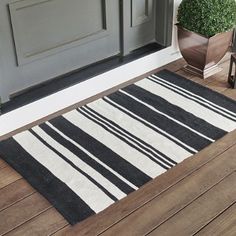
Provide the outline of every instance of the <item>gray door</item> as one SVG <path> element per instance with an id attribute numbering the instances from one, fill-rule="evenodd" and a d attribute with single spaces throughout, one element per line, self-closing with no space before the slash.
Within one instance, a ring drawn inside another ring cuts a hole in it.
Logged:
<path id="1" fill-rule="evenodd" d="M 154 4 L 154 0 L 123 0 L 123 53 L 126 54 L 133 50 L 155 41 L 155 17 Z"/>
<path id="2" fill-rule="evenodd" d="M 0 71 L 4 76 L 0 78 L 0 92 L 3 102 L 8 100 L 9 96 L 27 88 L 79 68 L 120 53 L 120 29 L 119 0 L 24 0 L 18 1 L 4 0 L 0 2 L 0 32 L 4 32 L 0 37 L 1 44 Z M 8 7 L 10 11 L 10 20 L 8 16 Z"/>
<path id="3" fill-rule="evenodd" d="M 109 57 L 116 55 L 120 53 L 125 55 L 133 50 L 153 42 L 157 42 L 165 46 L 169 46 L 171 41 L 172 23 L 173 0 L 18 0 L 0 0 L 0 7 L 0 52 L 0 97 L 4 103 L 11 97 L 28 88 L 48 80 Z"/>

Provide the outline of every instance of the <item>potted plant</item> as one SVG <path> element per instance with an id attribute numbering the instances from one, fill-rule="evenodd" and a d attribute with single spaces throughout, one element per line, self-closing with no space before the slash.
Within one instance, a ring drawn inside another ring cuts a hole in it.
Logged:
<path id="1" fill-rule="evenodd" d="M 206 78 L 220 70 L 217 64 L 223 57 L 227 51 L 232 41 L 233 29 L 236 23 L 236 0 L 182 0 L 178 9 L 178 13 L 177 17 L 178 23 L 177 25 L 178 29 L 178 37 L 179 47 L 182 55 L 188 64 L 185 69 L 204 78 Z"/>

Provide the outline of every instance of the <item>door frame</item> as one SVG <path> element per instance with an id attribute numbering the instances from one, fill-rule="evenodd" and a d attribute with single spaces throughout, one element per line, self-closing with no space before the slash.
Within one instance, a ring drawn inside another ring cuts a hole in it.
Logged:
<path id="1" fill-rule="evenodd" d="M 171 46 L 172 42 L 172 32 L 173 24 L 174 4 L 174 0 L 153 0 L 154 2 L 154 10 L 156 11 L 155 28 L 155 42 L 165 47 Z M 129 49 L 125 46 L 124 41 L 125 43 L 126 37 L 125 32 L 127 28 L 127 25 L 131 25 L 131 21 L 127 16 L 126 10 L 127 4 L 131 4 L 131 0 L 120 0 L 120 26 L 121 38 L 120 43 L 121 41 L 121 55 L 126 55 L 129 53 Z"/>
<path id="2" fill-rule="evenodd" d="M 234 34 L 233 38 L 232 45 L 233 52 L 236 52 L 236 27 L 234 30 Z"/>

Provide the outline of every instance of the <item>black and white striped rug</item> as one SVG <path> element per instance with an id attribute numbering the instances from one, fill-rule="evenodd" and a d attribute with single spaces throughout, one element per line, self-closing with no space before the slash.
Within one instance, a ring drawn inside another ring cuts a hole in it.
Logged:
<path id="1" fill-rule="evenodd" d="M 188 157 L 194 154 L 236 128 L 236 105 L 234 101 L 168 71 L 164 70 L 116 92 L 31 129 L 18 134 L 0 143 L 0 156 L 19 172 L 30 184 L 49 200 L 68 221 L 69 223 L 74 224 L 92 215 L 101 211 L 167 170 Z"/>

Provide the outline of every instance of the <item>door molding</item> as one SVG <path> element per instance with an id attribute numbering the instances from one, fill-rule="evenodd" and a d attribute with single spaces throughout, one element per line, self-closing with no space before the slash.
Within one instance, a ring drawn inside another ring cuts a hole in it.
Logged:
<path id="1" fill-rule="evenodd" d="M 234 33 L 232 45 L 233 52 L 236 52 L 236 27 L 234 30 Z"/>
<path id="2" fill-rule="evenodd" d="M 149 21 L 151 18 L 153 10 L 153 1 L 155 0 L 142 0 L 140 1 L 144 1 L 144 8 L 142 13 L 143 13 L 142 15 L 138 14 L 140 13 L 138 8 L 138 4 L 137 0 L 131 0 L 131 17 L 132 21 L 131 26 L 134 27 Z"/>
<path id="3" fill-rule="evenodd" d="M 143 14 L 139 15 L 135 15 L 135 4 L 142 4 L 142 2 L 135 2 L 135 0 L 120 0 L 121 10 L 121 40 L 122 44 L 121 51 L 122 55 L 126 55 L 135 48 L 136 48 L 140 45 L 144 46 L 145 42 L 146 44 L 155 42 L 165 47 L 170 46 L 172 42 L 173 15 L 174 9 L 174 0 L 142 0 L 144 5 Z M 136 40 L 134 36 L 135 32 L 138 36 L 139 31 L 145 35 L 140 35 L 140 39 Z M 154 25 L 149 23 L 154 20 Z M 142 30 L 137 29 L 139 26 Z M 152 35 L 149 38 L 148 35 Z"/>
<path id="4" fill-rule="evenodd" d="M 173 20 L 174 4 L 174 0 L 156 0 L 156 16 L 157 14 L 156 21 L 156 42 L 165 47 L 170 46 L 172 43 L 172 34 Z"/>

